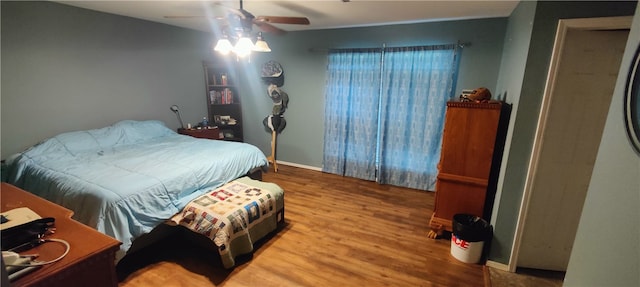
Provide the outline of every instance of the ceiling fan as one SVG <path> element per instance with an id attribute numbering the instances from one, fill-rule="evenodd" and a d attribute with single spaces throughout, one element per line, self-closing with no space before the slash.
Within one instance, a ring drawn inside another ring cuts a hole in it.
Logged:
<path id="1" fill-rule="evenodd" d="M 243 0 L 239 0 L 239 10 L 222 5 L 219 1 L 214 3 L 223 7 L 229 12 L 226 18 L 228 24 L 234 31 L 243 32 L 251 32 L 253 24 L 259 27 L 262 31 L 277 34 L 284 34 L 286 31 L 271 24 L 286 24 L 305 25 L 309 25 L 310 23 L 309 19 L 305 17 L 272 16 L 255 16 L 243 8 Z M 166 18 L 199 18 L 206 17 L 208 16 L 163 16 Z"/>

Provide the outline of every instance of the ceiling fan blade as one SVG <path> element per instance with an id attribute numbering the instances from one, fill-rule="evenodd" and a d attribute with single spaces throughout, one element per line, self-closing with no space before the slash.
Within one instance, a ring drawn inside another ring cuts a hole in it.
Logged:
<path id="1" fill-rule="evenodd" d="M 305 17 L 297 17 L 275 16 L 258 16 L 257 15 L 256 20 L 263 22 L 270 23 L 294 24 L 305 25 L 309 25 L 310 23 L 309 19 Z"/>
<path id="2" fill-rule="evenodd" d="M 177 16 L 169 15 L 167 16 L 163 16 L 164 18 L 171 19 L 175 19 L 192 18 L 203 18 L 207 16 Z"/>
<path id="3" fill-rule="evenodd" d="M 219 20 L 223 20 L 225 19 L 224 17 L 216 16 L 215 17 L 200 15 L 166 15 L 162 17 L 168 19 L 185 19 L 204 18 L 210 18 Z"/>
<path id="4" fill-rule="evenodd" d="M 254 19 L 252 23 L 259 27 L 263 31 L 279 35 L 285 34 L 287 32 L 286 31 L 272 25 L 263 21 L 259 21 Z"/>

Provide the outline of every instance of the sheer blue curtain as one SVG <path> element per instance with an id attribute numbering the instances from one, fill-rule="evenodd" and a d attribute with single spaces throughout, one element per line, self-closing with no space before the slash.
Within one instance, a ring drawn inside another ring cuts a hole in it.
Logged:
<path id="1" fill-rule="evenodd" d="M 453 97 L 458 64 L 455 45 L 440 46 L 397 48 L 385 51 L 382 80 L 383 84 L 381 102 L 380 138 L 379 169 L 378 182 L 424 190 L 434 190 L 437 173 L 437 165 L 439 161 L 446 102 Z"/>
<path id="2" fill-rule="evenodd" d="M 324 161 L 323 171 L 348 176 L 370 180 L 374 180 L 376 175 L 376 164 L 375 159 L 378 128 L 378 111 L 380 92 L 380 78 L 381 50 L 361 50 L 359 51 L 352 51 L 330 52 L 328 59 L 328 77 L 325 101 Z"/>
<path id="3" fill-rule="evenodd" d="M 325 95 L 325 118 L 323 171 L 348 176 L 389 184 L 425 190 L 433 190 L 437 173 L 446 102 L 453 97 L 458 64 L 455 45 L 416 47 L 367 50 L 345 50 L 331 51 L 328 56 L 328 77 Z"/>

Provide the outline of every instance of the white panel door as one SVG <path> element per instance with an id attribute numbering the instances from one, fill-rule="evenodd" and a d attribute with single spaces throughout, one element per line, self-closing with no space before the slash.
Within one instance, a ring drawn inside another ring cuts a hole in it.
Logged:
<path id="1" fill-rule="evenodd" d="M 517 266 L 549 270 L 566 271 L 570 255 L 602 133 L 618 73 L 629 30 L 604 30 L 600 31 L 572 29 L 567 32 L 558 67 L 556 81 L 552 91 L 547 117 L 542 133 L 539 159 L 532 183 L 531 195 L 524 224 Z"/>

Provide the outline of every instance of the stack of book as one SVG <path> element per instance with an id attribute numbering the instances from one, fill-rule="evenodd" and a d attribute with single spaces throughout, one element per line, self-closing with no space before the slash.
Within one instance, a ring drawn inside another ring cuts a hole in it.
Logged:
<path id="1" fill-rule="evenodd" d="M 230 88 L 225 88 L 221 90 L 209 90 L 210 102 L 213 104 L 232 104 L 234 103 L 233 92 Z"/>

